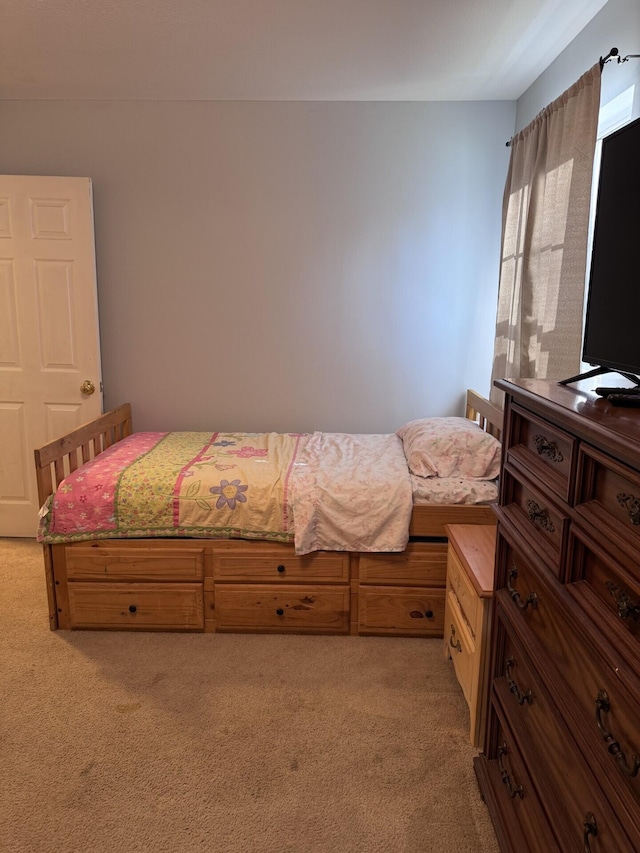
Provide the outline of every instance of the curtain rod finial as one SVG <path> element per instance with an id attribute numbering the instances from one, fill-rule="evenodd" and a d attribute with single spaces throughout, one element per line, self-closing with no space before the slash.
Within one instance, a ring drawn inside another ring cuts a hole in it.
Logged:
<path id="1" fill-rule="evenodd" d="M 609 53 L 604 57 L 600 56 L 600 64 L 601 70 L 607 62 L 613 57 L 619 56 L 619 51 L 617 47 L 612 47 Z"/>

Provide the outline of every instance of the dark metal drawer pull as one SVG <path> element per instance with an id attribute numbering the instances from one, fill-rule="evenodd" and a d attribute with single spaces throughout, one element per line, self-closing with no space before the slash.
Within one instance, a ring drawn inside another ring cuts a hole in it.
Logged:
<path id="1" fill-rule="evenodd" d="M 562 453 L 555 443 L 551 442 L 542 435 L 536 435 L 533 440 L 538 454 L 542 456 L 546 456 L 551 461 L 558 463 L 562 462 L 564 458 Z"/>
<path id="2" fill-rule="evenodd" d="M 520 785 L 514 785 L 511 780 L 509 774 L 503 765 L 502 759 L 509 751 L 505 742 L 498 749 L 498 765 L 503 784 L 505 785 L 511 798 L 519 797 L 522 799 L 524 796 L 524 788 Z"/>
<path id="3" fill-rule="evenodd" d="M 531 592 L 523 602 L 520 594 L 512 585 L 511 581 L 517 579 L 518 575 L 518 569 L 514 565 L 508 573 L 507 585 L 507 589 L 516 605 L 522 610 L 525 611 L 530 604 L 533 609 L 537 608 L 538 602 L 538 597 L 535 592 Z"/>
<path id="4" fill-rule="evenodd" d="M 590 849 L 589 836 L 597 837 L 598 833 L 596 819 L 593 813 L 590 812 L 585 815 L 583 826 L 584 832 L 583 836 L 584 848 L 586 853 L 590 853 Z"/>
<path id="5" fill-rule="evenodd" d="M 530 689 L 523 694 L 520 690 L 517 684 L 511 677 L 511 670 L 515 665 L 515 658 L 508 658 L 505 662 L 505 673 L 510 691 L 516 698 L 519 704 L 522 705 L 527 701 L 531 705 L 533 697 Z"/>
<path id="6" fill-rule="evenodd" d="M 535 501 L 530 499 L 526 501 L 527 510 L 529 519 L 534 523 L 538 524 L 542 529 L 552 533 L 555 532 L 555 528 L 547 512 L 540 507 Z"/>
<path id="7" fill-rule="evenodd" d="M 462 652 L 462 646 L 460 641 L 458 638 L 454 643 L 454 639 L 456 632 L 455 627 L 452 623 L 450 627 L 451 629 L 451 634 L 449 642 L 450 647 L 454 649 L 460 653 Z"/>
<path id="8" fill-rule="evenodd" d="M 605 585 L 616 603 L 619 617 L 624 620 L 631 618 L 637 621 L 640 621 L 640 604 L 634 603 L 629 594 L 618 585 L 610 581 L 606 581 Z"/>
<path id="9" fill-rule="evenodd" d="M 616 497 L 618 502 L 623 508 L 627 510 L 631 523 L 635 526 L 640 526 L 640 500 L 636 497 L 632 495 L 623 493 L 619 493 Z"/>
<path id="10" fill-rule="evenodd" d="M 609 713 L 610 709 L 610 701 L 608 695 L 605 690 L 600 690 L 595 700 L 596 706 L 596 720 L 597 726 L 602 735 L 604 740 L 607 745 L 608 752 L 616 759 L 619 768 L 624 775 L 628 777 L 635 777 L 640 769 L 640 757 L 636 755 L 632 756 L 633 760 L 633 765 L 629 766 L 625 756 L 620 747 L 619 743 L 615 741 L 614 737 L 605 727 L 602 720 L 602 713 Z"/>

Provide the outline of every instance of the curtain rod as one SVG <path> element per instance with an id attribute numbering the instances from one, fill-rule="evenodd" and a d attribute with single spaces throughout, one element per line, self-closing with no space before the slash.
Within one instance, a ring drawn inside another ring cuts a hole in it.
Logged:
<path id="1" fill-rule="evenodd" d="M 619 56 L 619 51 L 617 47 L 613 47 L 605 57 L 601 56 L 599 61 L 601 70 L 603 69 L 605 64 L 610 61 L 615 57 L 617 58 L 617 62 L 618 64 L 626 62 L 632 58 L 640 58 L 640 54 L 629 54 L 623 57 Z M 511 147 L 511 139 L 505 143 L 506 147 Z"/>
<path id="2" fill-rule="evenodd" d="M 623 57 L 619 56 L 619 50 L 615 47 L 610 50 L 606 57 L 600 57 L 600 64 L 601 70 L 605 64 L 615 57 L 617 58 L 617 63 L 619 64 L 627 61 L 632 58 L 640 58 L 640 54 L 629 54 Z"/>

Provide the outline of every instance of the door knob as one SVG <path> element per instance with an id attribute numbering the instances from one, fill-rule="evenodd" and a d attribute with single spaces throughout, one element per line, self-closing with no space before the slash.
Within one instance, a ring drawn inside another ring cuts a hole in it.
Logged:
<path id="1" fill-rule="evenodd" d="M 80 389 L 81 393 L 87 395 L 92 395 L 95 391 L 95 387 L 94 383 L 90 380 L 86 380 L 81 384 Z"/>

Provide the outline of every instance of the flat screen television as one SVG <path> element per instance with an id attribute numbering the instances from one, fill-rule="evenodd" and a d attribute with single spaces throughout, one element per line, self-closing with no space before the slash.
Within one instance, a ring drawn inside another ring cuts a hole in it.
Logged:
<path id="1" fill-rule="evenodd" d="M 597 368 L 586 375 L 611 372 L 617 372 L 635 382 L 640 370 L 640 117 L 603 139 L 590 268 L 582 359 Z"/>

